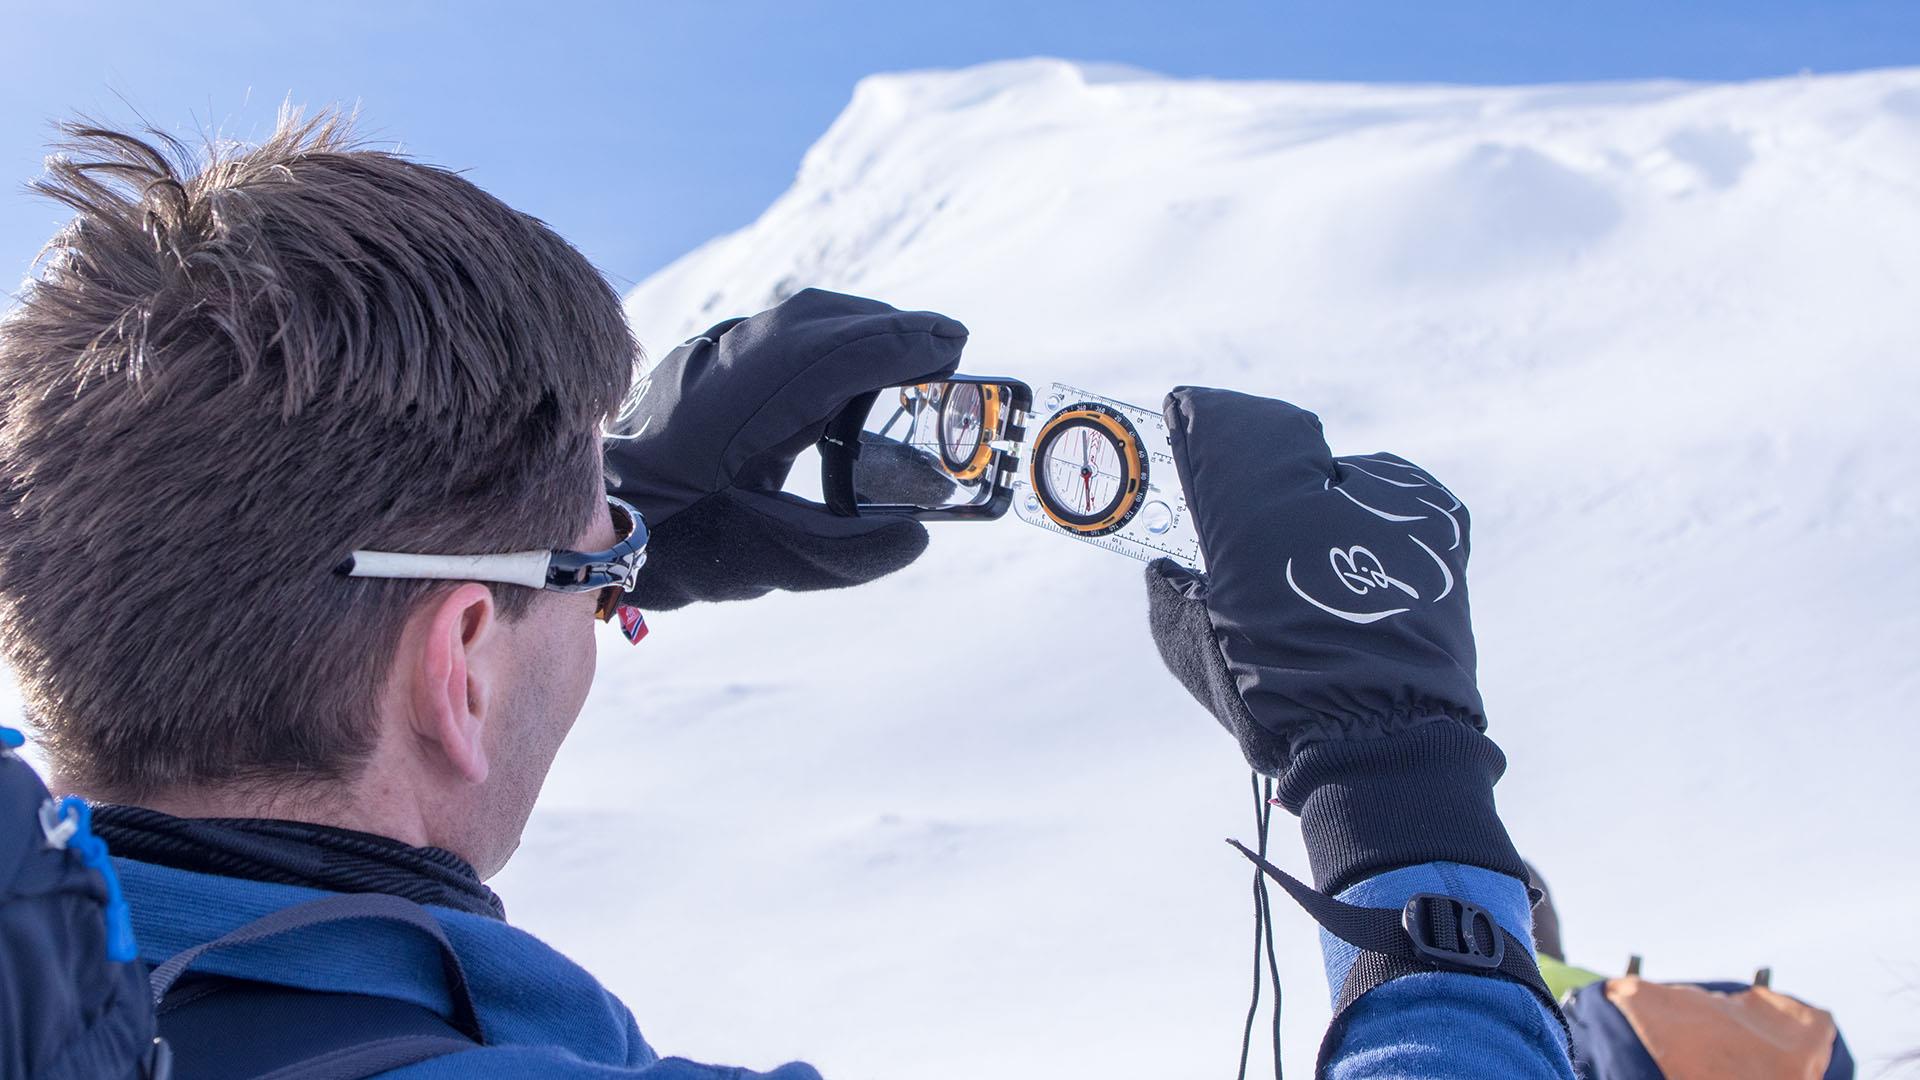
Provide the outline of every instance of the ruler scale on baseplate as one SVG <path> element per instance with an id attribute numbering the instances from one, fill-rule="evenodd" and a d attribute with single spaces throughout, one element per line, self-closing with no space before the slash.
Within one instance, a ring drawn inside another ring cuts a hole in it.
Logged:
<path id="1" fill-rule="evenodd" d="M 1021 467 L 1013 484 L 1013 509 L 1027 523 L 1144 561 L 1165 557 L 1197 569 L 1201 564 L 1198 539 L 1179 483 L 1166 424 L 1162 414 L 1056 382 L 1036 406 Z"/>

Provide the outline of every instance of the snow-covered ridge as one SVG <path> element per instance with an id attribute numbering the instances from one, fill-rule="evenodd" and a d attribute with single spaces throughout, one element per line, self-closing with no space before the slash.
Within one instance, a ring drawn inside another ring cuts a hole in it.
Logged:
<path id="1" fill-rule="evenodd" d="M 1864 900 L 1920 890 L 1911 823 L 1919 819 L 1920 506 L 1910 478 L 1920 443 L 1920 70 L 1718 85 L 1655 83 L 1486 88 L 1190 81 L 1036 60 L 868 79 L 761 219 L 694 252 L 634 290 L 627 310 L 650 350 L 810 284 L 952 313 L 975 331 L 966 369 L 1068 381 L 1146 404 L 1183 381 L 1285 396 L 1321 412 L 1337 450 L 1396 449 L 1437 471 L 1474 509 L 1473 597 L 1493 730 L 1514 763 L 1499 796 L 1519 843 L 1554 883 L 1573 960 L 1608 969 L 1640 951 L 1654 977 L 1732 976 L 1771 962 L 1778 986 L 1834 1009 L 1864 1062 L 1911 1045 L 1920 930 Z M 670 1049 L 761 1063 L 808 1054 L 832 1076 L 1195 1076 L 1197 1059 L 1231 1070 L 1246 962 L 1244 876 L 1216 838 L 1244 830 L 1246 788 L 1232 748 L 1160 670 L 1144 627 L 1136 566 L 1008 522 L 943 526 L 915 568 L 867 589 L 660 616 L 646 650 L 609 652 L 598 692 L 503 888 L 518 917 L 574 949 L 629 997 L 649 1034 Z M 1307 920 L 1285 914 L 1291 1069 L 1304 1075 L 1326 1013 Z M 645 860 L 607 883 L 618 904 L 567 887 L 617 849 Z"/>
<path id="2" fill-rule="evenodd" d="M 690 332 L 702 318 L 760 307 L 798 282 L 844 286 L 905 284 L 957 264 L 990 268 L 994 278 L 1040 271 L 1096 271 L 1098 303 L 1129 299 L 1113 287 L 1159 293 L 1171 283 L 1150 274 L 1143 290 L 1134 264 L 1180 254 L 1199 271 L 1197 285 L 1234 293 L 1239 271 L 1307 271 L 1284 279 L 1290 290 L 1389 286 L 1457 288 L 1462 272 L 1476 277 L 1589 254 L 1619 232 L 1664 225 L 1658 205 L 1734 191 L 1772 165 L 1880 136 L 1907 139 L 1920 119 L 1920 85 L 1903 72 L 1726 86 L 1656 83 L 1500 88 L 1186 82 L 1047 59 L 862 80 L 847 109 L 805 158 L 794 186 L 752 226 L 711 243 L 634 290 L 629 306 L 644 337 L 657 348 Z"/>

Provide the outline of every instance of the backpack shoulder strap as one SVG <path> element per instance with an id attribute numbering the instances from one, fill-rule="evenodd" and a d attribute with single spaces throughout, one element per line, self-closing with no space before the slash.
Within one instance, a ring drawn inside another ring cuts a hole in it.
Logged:
<path id="1" fill-rule="evenodd" d="M 217 938 L 174 955 L 150 973 L 150 986 L 155 1004 L 161 1007 L 161 1026 L 179 1061 L 221 1062 L 219 1075 L 277 1080 L 353 1080 L 486 1043 L 460 960 L 438 922 L 420 904 L 384 894 L 351 894 L 329 897 L 273 912 Z M 424 1006 L 381 996 L 305 990 L 246 980 L 197 978 L 173 991 L 190 966 L 210 952 L 276 937 L 300 929 L 364 919 L 394 922 L 419 930 L 437 943 L 454 1014 L 450 1022 Z M 249 1042 L 245 1048 L 232 1045 L 235 1032 Z"/>
<path id="2" fill-rule="evenodd" d="M 357 1080 L 423 1060 L 474 1048 L 477 1044 L 432 1010 L 410 1002 L 369 995 L 304 990 L 224 977 L 189 976 L 170 993 L 159 1011 L 159 1029 L 173 1048 L 177 1076 L 204 1080 Z"/>
<path id="3" fill-rule="evenodd" d="M 258 1080 L 368 1080 L 398 1068 L 474 1047 L 470 1042 L 425 1036 L 409 1036 L 379 1041 L 346 1048 L 269 1073 Z"/>

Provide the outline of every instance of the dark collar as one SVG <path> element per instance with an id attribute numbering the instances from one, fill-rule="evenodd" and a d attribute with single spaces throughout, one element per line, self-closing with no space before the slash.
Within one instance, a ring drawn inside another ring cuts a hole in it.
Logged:
<path id="1" fill-rule="evenodd" d="M 448 850 L 432 847 L 415 847 L 378 835 L 310 823 L 254 818 L 180 818 L 140 807 L 103 804 L 93 809 L 93 826 L 114 855 L 182 870 L 350 893 L 380 893 L 504 920 L 504 906 L 469 863 Z"/>

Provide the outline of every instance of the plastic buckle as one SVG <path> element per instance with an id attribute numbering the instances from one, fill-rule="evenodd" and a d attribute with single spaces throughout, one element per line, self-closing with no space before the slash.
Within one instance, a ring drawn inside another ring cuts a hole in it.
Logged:
<path id="1" fill-rule="evenodd" d="M 1439 967 L 1472 972 L 1499 969 L 1504 959 L 1506 936 L 1499 924 L 1482 908 L 1446 894 L 1422 893 L 1412 897 L 1403 908 L 1402 922 L 1418 958 Z M 1444 905 L 1452 914 L 1450 940 L 1435 940 L 1434 907 Z M 1483 950 L 1481 940 L 1492 940 L 1491 953 Z"/>
<path id="2" fill-rule="evenodd" d="M 61 850 L 66 848 L 69 842 L 78 832 L 80 827 L 77 814 L 66 813 L 56 800 L 49 798 L 39 806 L 38 819 L 46 844 L 50 849 Z"/>

